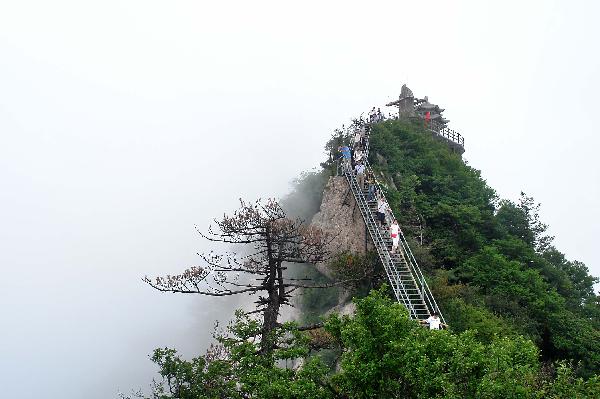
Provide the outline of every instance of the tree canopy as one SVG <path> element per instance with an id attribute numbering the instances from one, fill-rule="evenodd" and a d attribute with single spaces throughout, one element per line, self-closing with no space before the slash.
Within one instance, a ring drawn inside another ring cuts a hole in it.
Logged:
<path id="1" fill-rule="evenodd" d="M 252 286 L 253 292 L 277 293 L 281 286 L 282 296 L 256 303 L 263 316 L 239 312 L 226 330 L 216 330 L 214 343 L 205 354 L 187 361 L 170 348 L 157 349 L 151 358 L 158 366 L 161 378 L 152 385 L 152 399 L 245 398 L 600 398 L 600 298 L 592 288 L 598 281 L 581 261 L 569 260 L 555 247 L 539 214 L 540 204 L 523 192 L 518 201 L 500 199 L 475 170 L 443 142 L 436 139 L 417 122 L 393 120 L 372 126 L 370 162 L 406 235 L 419 238 L 409 242 L 451 327 L 446 331 L 428 331 L 409 318 L 405 308 L 388 297 L 386 287 L 374 289 L 383 281 L 376 256 L 342 253 L 330 261 L 332 276 L 352 275 L 356 310 L 351 316 L 321 315 L 323 328 L 303 328 L 294 323 L 277 323 L 278 305 L 287 303 L 294 288 L 332 286 L 316 269 L 310 279 L 283 279 L 284 262 L 309 262 L 322 259 L 323 235 L 287 218 L 279 205 L 242 204 L 240 213 L 217 222 L 220 231 L 212 238 L 224 242 L 255 244 L 255 254 L 243 262 L 236 256 L 204 257 L 208 268 L 186 271 L 182 276 L 146 281 L 160 290 L 228 295 L 251 287 L 227 278 L 235 271 L 274 277 Z M 317 210 L 318 195 L 327 175 L 335 172 L 333 152 L 347 138 L 350 127 L 336 131 L 326 147 L 331 153 L 319 172 L 305 174 L 296 183 L 297 191 L 285 199 L 286 204 L 300 204 L 294 197 L 309 191 L 305 206 L 297 206 L 293 213 L 307 219 Z M 304 291 L 305 321 L 315 322 L 326 307 L 334 304 L 337 293 L 330 291 L 322 297 L 315 291 Z M 218 287 L 200 289 L 195 279 L 212 276 Z M 266 257 L 270 247 L 279 249 Z M 369 279 L 360 276 L 368 271 Z"/>
<path id="2" fill-rule="evenodd" d="M 185 361 L 172 349 L 157 349 L 151 358 L 160 368 L 161 379 L 154 383 L 151 398 L 156 399 L 246 398 L 337 398 L 508 398 L 595 398 L 600 390 L 600 380 L 597 376 L 586 380 L 576 377 L 570 367 L 562 363 L 552 370 L 544 369 L 539 361 L 538 350 L 532 342 L 523 338 L 499 338 L 489 343 L 481 343 L 472 331 L 457 334 L 447 331 L 431 331 L 423 328 L 415 321 L 409 319 L 407 311 L 399 304 L 386 297 L 384 289 L 373 291 L 365 298 L 356 300 L 355 315 L 341 317 L 334 315 L 327 318 L 324 330 L 317 334 L 300 332 L 294 323 L 285 323 L 272 331 L 276 349 L 268 354 L 261 354 L 257 333 L 261 328 L 260 323 L 239 312 L 227 330 L 216 334 L 217 344 L 211 347 L 205 355 Z M 316 341 L 338 350 L 339 369 L 327 364 L 319 357 L 313 355 Z"/>
<path id="3" fill-rule="evenodd" d="M 423 245 L 420 252 L 428 254 L 425 265 L 430 265 L 427 271 L 434 279 L 434 289 L 450 324 L 457 320 L 458 331 L 476 327 L 490 331 L 479 331 L 483 337 L 507 332 L 507 327 L 533 340 L 541 350 L 541 356 L 549 360 L 572 359 L 581 362 L 581 372 L 585 375 L 600 371 L 600 339 L 598 298 L 592 286 L 599 280 L 591 276 L 584 263 L 568 260 L 552 243 L 553 238 L 546 234 L 547 226 L 540 220 L 538 203 L 522 192 L 518 202 L 500 199 L 481 177 L 480 172 L 468 165 L 442 141 L 436 139 L 416 121 L 388 121 L 374 126 L 371 137 L 371 162 L 386 187 L 386 195 L 403 228 L 411 235 L 423 235 Z M 420 231 L 414 230 L 414 220 L 421 220 Z M 484 325 L 478 315 L 494 321 Z M 471 314 L 474 318 L 465 318 L 464 314 Z"/>

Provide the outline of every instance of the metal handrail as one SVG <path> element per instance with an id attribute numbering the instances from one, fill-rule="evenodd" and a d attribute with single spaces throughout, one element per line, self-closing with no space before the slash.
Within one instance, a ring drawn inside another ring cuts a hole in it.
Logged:
<path id="1" fill-rule="evenodd" d="M 380 229 L 374 219 L 368 204 L 351 168 L 345 168 L 342 164 L 341 173 L 346 177 L 356 199 L 368 229 L 371 235 L 379 255 L 383 262 L 387 277 L 397 287 L 391 286 L 398 301 L 403 303 L 413 318 L 418 319 L 417 312 L 402 280 L 388 249 L 386 241 L 383 237 Z M 436 312 L 445 325 L 445 320 L 427 282 L 401 229 L 399 229 L 402 255 L 406 268 L 422 302 L 428 313 Z M 376 177 L 368 161 L 370 138 L 368 133 L 364 149 L 365 155 L 364 163 L 366 171 Z M 374 182 L 376 189 L 387 203 L 384 192 L 376 178 Z M 459 142 L 463 137 L 452 130 L 445 128 L 452 137 L 458 137 Z M 337 168 L 337 174 L 340 174 L 340 165 L 338 159 Z M 371 126 L 375 123 L 366 123 L 367 126 Z M 390 212 L 395 219 L 393 212 L 390 208 Z M 393 270 L 397 275 L 392 275 Z"/>
<path id="2" fill-rule="evenodd" d="M 425 122 L 426 124 L 425 128 L 429 131 L 458 145 L 464 150 L 464 137 L 458 132 L 452 129 L 451 129 L 440 123 L 432 120 Z M 401 116 L 396 113 L 394 114 L 390 114 L 390 119 L 399 120 Z M 419 119 L 424 119 L 420 117 Z"/>
<path id="3" fill-rule="evenodd" d="M 443 125 L 438 122 L 432 121 L 428 121 L 430 122 L 425 122 L 429 125 L 425 127 L 430 131 L 459 145 L 464 148 L 464 137 L 459 133 L 454 130 L 447 127 Z"/>
<path id="4" fill-rule="evenodd" d="M 437 312 L 442 322 L 442 323 L 446 324 L 442 314 L 436 301 L 420 268 L 418 264 L 402 231 L 399 228 L 401 238 L 402 238 L 403 245 L 405 244 L 408 251 L 407 251 L 415 265 L 415 269 L 418 274 L 418 277 L 425 289 L 425 291 L 428 295 L 428 299 L 431 303 L 431 307 Z"/>
<path id="5" fill-rule="evenodd" d="M 342 172 L 347 179 L 350 185 L 357 202 L 362 213 L 365 221 L 377 249 L 378 253 L 384 264 L 384 269 L 389 280 L 396 283 L 396 287 L 402 290 L 399 294 L 393 285 L 392 289 L 398 301 L 403 303 L 413 318 L 418 319 L 418 315 L 406 289 L 400 280 L 392 274 L 390 269 L 395 268 L 394 263 L 387 249 L 382 253 L 381 246 L 385 241 L 371 213 L 367 203 L 364 197 L 364 193 L 359 188 L 356 179 L 353 173 L 342 166 Z M 398 271 L 396 270 L 397 275 L 399 275 Z M 414 279 L 411 272 L 411 277 Z M 415 281 L 415 288 L 417 286 Z"/>
<path id="6" fill-rule="evenodd" d="M 401 229 L 399 229 L 400 233 L 402 247 L 405 253 L 410 256 L 404 256 L 416 286 L 420 289 L 423 299 L 429 302 L 429 307 L 439 315 L 443 323 L 445 323 L 443 316 L 435 300 L 420 268 Z M 379 183 L 375 180 L 376 187 L 386 201 L 385 195 Z M 374 173 L 367 159 L 365 161 L 365 167 L 369 172 Z M 390 208 L 390 212 L 395 219 L 393 212 Z M 420 286 L 417 282 L 421 282 Z"/>

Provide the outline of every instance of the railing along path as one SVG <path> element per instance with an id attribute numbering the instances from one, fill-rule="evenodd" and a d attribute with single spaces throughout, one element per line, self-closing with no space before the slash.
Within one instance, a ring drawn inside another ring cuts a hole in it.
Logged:
<path id="1" fill-rule="evenodd" d="M 353 171 L 347 166 L 342 165 L 341 172 L 346 177 L 373 243 L 381 261 L 397 301 L 405 306 L 411 319 L 426 320 L 432 313 L 437 313 L 444 324 L 445 322 L 442 314 L 406 239 L 401 229 L 399 229 L 399 245 L 396 253 L 391 253 L 392 240 L 388 229 L 384 229 L 378 225 L 375 215 L 378 201 L 368 201 L 364 187 L 360 187 Z M 365 156 L 363 161 L 365 165 L 365 173 L 373 173 L 368 161 L 369 140 L 367 138 L 364 150 Z M 383 190 L 375 179 L 376 192 L 387 202 Z M 390 208 L 389 211 L 395 219 Z"/>
<path id="2" fill-rule="evenodd" d="M 464 148 L 464 137 L 459 133 L 452 129 L 446 127 L 438 122 L 433 121 L 429 121 L 427 128 L 432 132 L 442 137 L 459 145 Z"/>

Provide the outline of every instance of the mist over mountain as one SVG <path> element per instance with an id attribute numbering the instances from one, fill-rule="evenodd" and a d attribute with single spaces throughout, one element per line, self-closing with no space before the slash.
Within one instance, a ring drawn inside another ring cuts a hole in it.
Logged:
<path id="1" fill-rule="evenodd" d="M 371 123 L 355 120 L 349 127 L 336 130 L 325 147 L 329 152 L 319 170 L 301 175 L 282 202 L 290 216 L 312 222 L 306 230 L 285 231 L 295 223 L 273 202 L 242 203 L 237 211 L 217 222 L 216 241 L 247 242 L 258 251 L 243 251 L 232 258 L 207 258 L 205 268 L 185 272 L 154 283 L 158 290 L 240 296 L 248 290 L 260 293 L 257 303 L 232 316 L 230 327 L 220 330 L 207 351 L 189 359 L 175 348 L 156 348 L 151 359 L 160 367 L 161 378 L 151 393 L 169 398 L 219 395 L 229 397 L 385 397 L 435 395 L 446 397 L 595 397 L 600 383 L 600 300 L 593 287 L 598 281 L 582 262 L 567 259 L 554 245 L 539 214 L 540 205 L 523 193 L 517 202 L 499 198 L 477 170 L 465 163 L 461 156 L 464 143 L 458 133 L 439 129 L 416 113 L 424 103 L 403 87 L 412 115 L 386 119 L 369 117 Z M 313 245 L 322 237 L 327 260 L 302 261 L 306 245 Z M 358 183 L 361 172 L 360 149 L 369 150 L 367 188 Z M 388 239 L 395 216 L 400 226 L 401 246 Z M 350 168 L 350 159 L 337 158 L 351 144 L 356 173 Z M 225 272 L 217 280 L 202 271 L 216 269 Z M 256 280 L 233 277 L 240 272 L 256 276 Z M 297 310 L 290 314 L 283 305 L 293 304 Z M 433 323 L 438 315 L 446 332 Z M 376 209 L 380 224 L 371 218 Z M 275 322 L 269 313 L 274 302 Z M 305 243 L 301 232 L 311 232 Z M 366 131 L 366 141 L 358 138 Z"/>
<path id="2" fill-rule="evenodd" d="M 236 209 L 239 199 L 285 198 L 291 190 L 290 181 L 324 162 L 323 146 L 334 129 L 364 111 L 396 99 L 404 82 L 448 107 L 450 122 L 466 136 L 468 149 L 463 158 L 479 170 L 500 197 L 517 202 L 522 190 L 542 204 L 540 215 L 567 260 L 580 259 L 595 277 L 600 275 L 596 238 L 600 233 L 600 171 L 595 162 L 598 137 L 593 127 L 599 85 L 596 47 L 598 3 L 551 1 L 485 3 L 474 1 L 416 3 L 383 1 L 367 3 L 307 1 L 293 6 L 275 2 L 192 2 L 166 3 L 110 0 L 95 4 L 85 2 L 27 0 L 0 4 L 0 270 L 0 396 L 14 398 L 107 398 L 121 391 L 147 387 L 158 368 L 148 359 L 155 347 L 172 347 L 189 357 L 204 353 L 210 342 L 215 320 L 230 321 L 233 309 L 247 305 L 246 298 L 223 300 L 161 294 L 142 283 L 143 275 L 173 274 L 199 262 L 197 254 L 212 248 L 196 234 L 194 226 L 204 229 L 214 218 Z M 321 190 L 310 184 L 311 194 L 288 203 L 290 212 L 308 220 Z"/>

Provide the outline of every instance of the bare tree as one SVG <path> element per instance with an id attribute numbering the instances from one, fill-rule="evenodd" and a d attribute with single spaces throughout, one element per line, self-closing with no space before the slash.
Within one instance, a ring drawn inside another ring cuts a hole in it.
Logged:
<path id="1" fill-rule="evenodd" d="M 225 215 L 221 220 L 215 220 L 216 228 L 209 227 L 208 234 L 198 232 L 208 240 L 228 244 L 245 244 L 252 248 L 251 253 L 242 255 L 233 252 L 200 254 L 204 262 L 204 266 L 193 266 L 179 275 L 153 278 L 145 277 L 144 281 L 157 290 L 178 293 L 192 293 L 213 296 L 226 296 L 244 294 L 259 294 L 256 310 L 249 313 L 263 313 L 263 324 L 261 342 L 261 352 L 268 352 L 273 348 L 269 341 L 269 335 L 279 325 L 277 320 L 282 305 L 290 305 L 291 294 L 296 290 L 302 288 L 324 288 L 345 283 L 344 281 L 325 285 L 311 285 L 306 283 L 308 279 L 287 277 L 284 273 L 289 263 L 311 263 L 327 261 L 328 255 L 326 248 L 331 238 L 316 227 L 304 224 L 300 219 L 289 219 L 277 200 L 269 200 L 250 203 L 240 200 L 242 206 L 230 216 Z"/>

